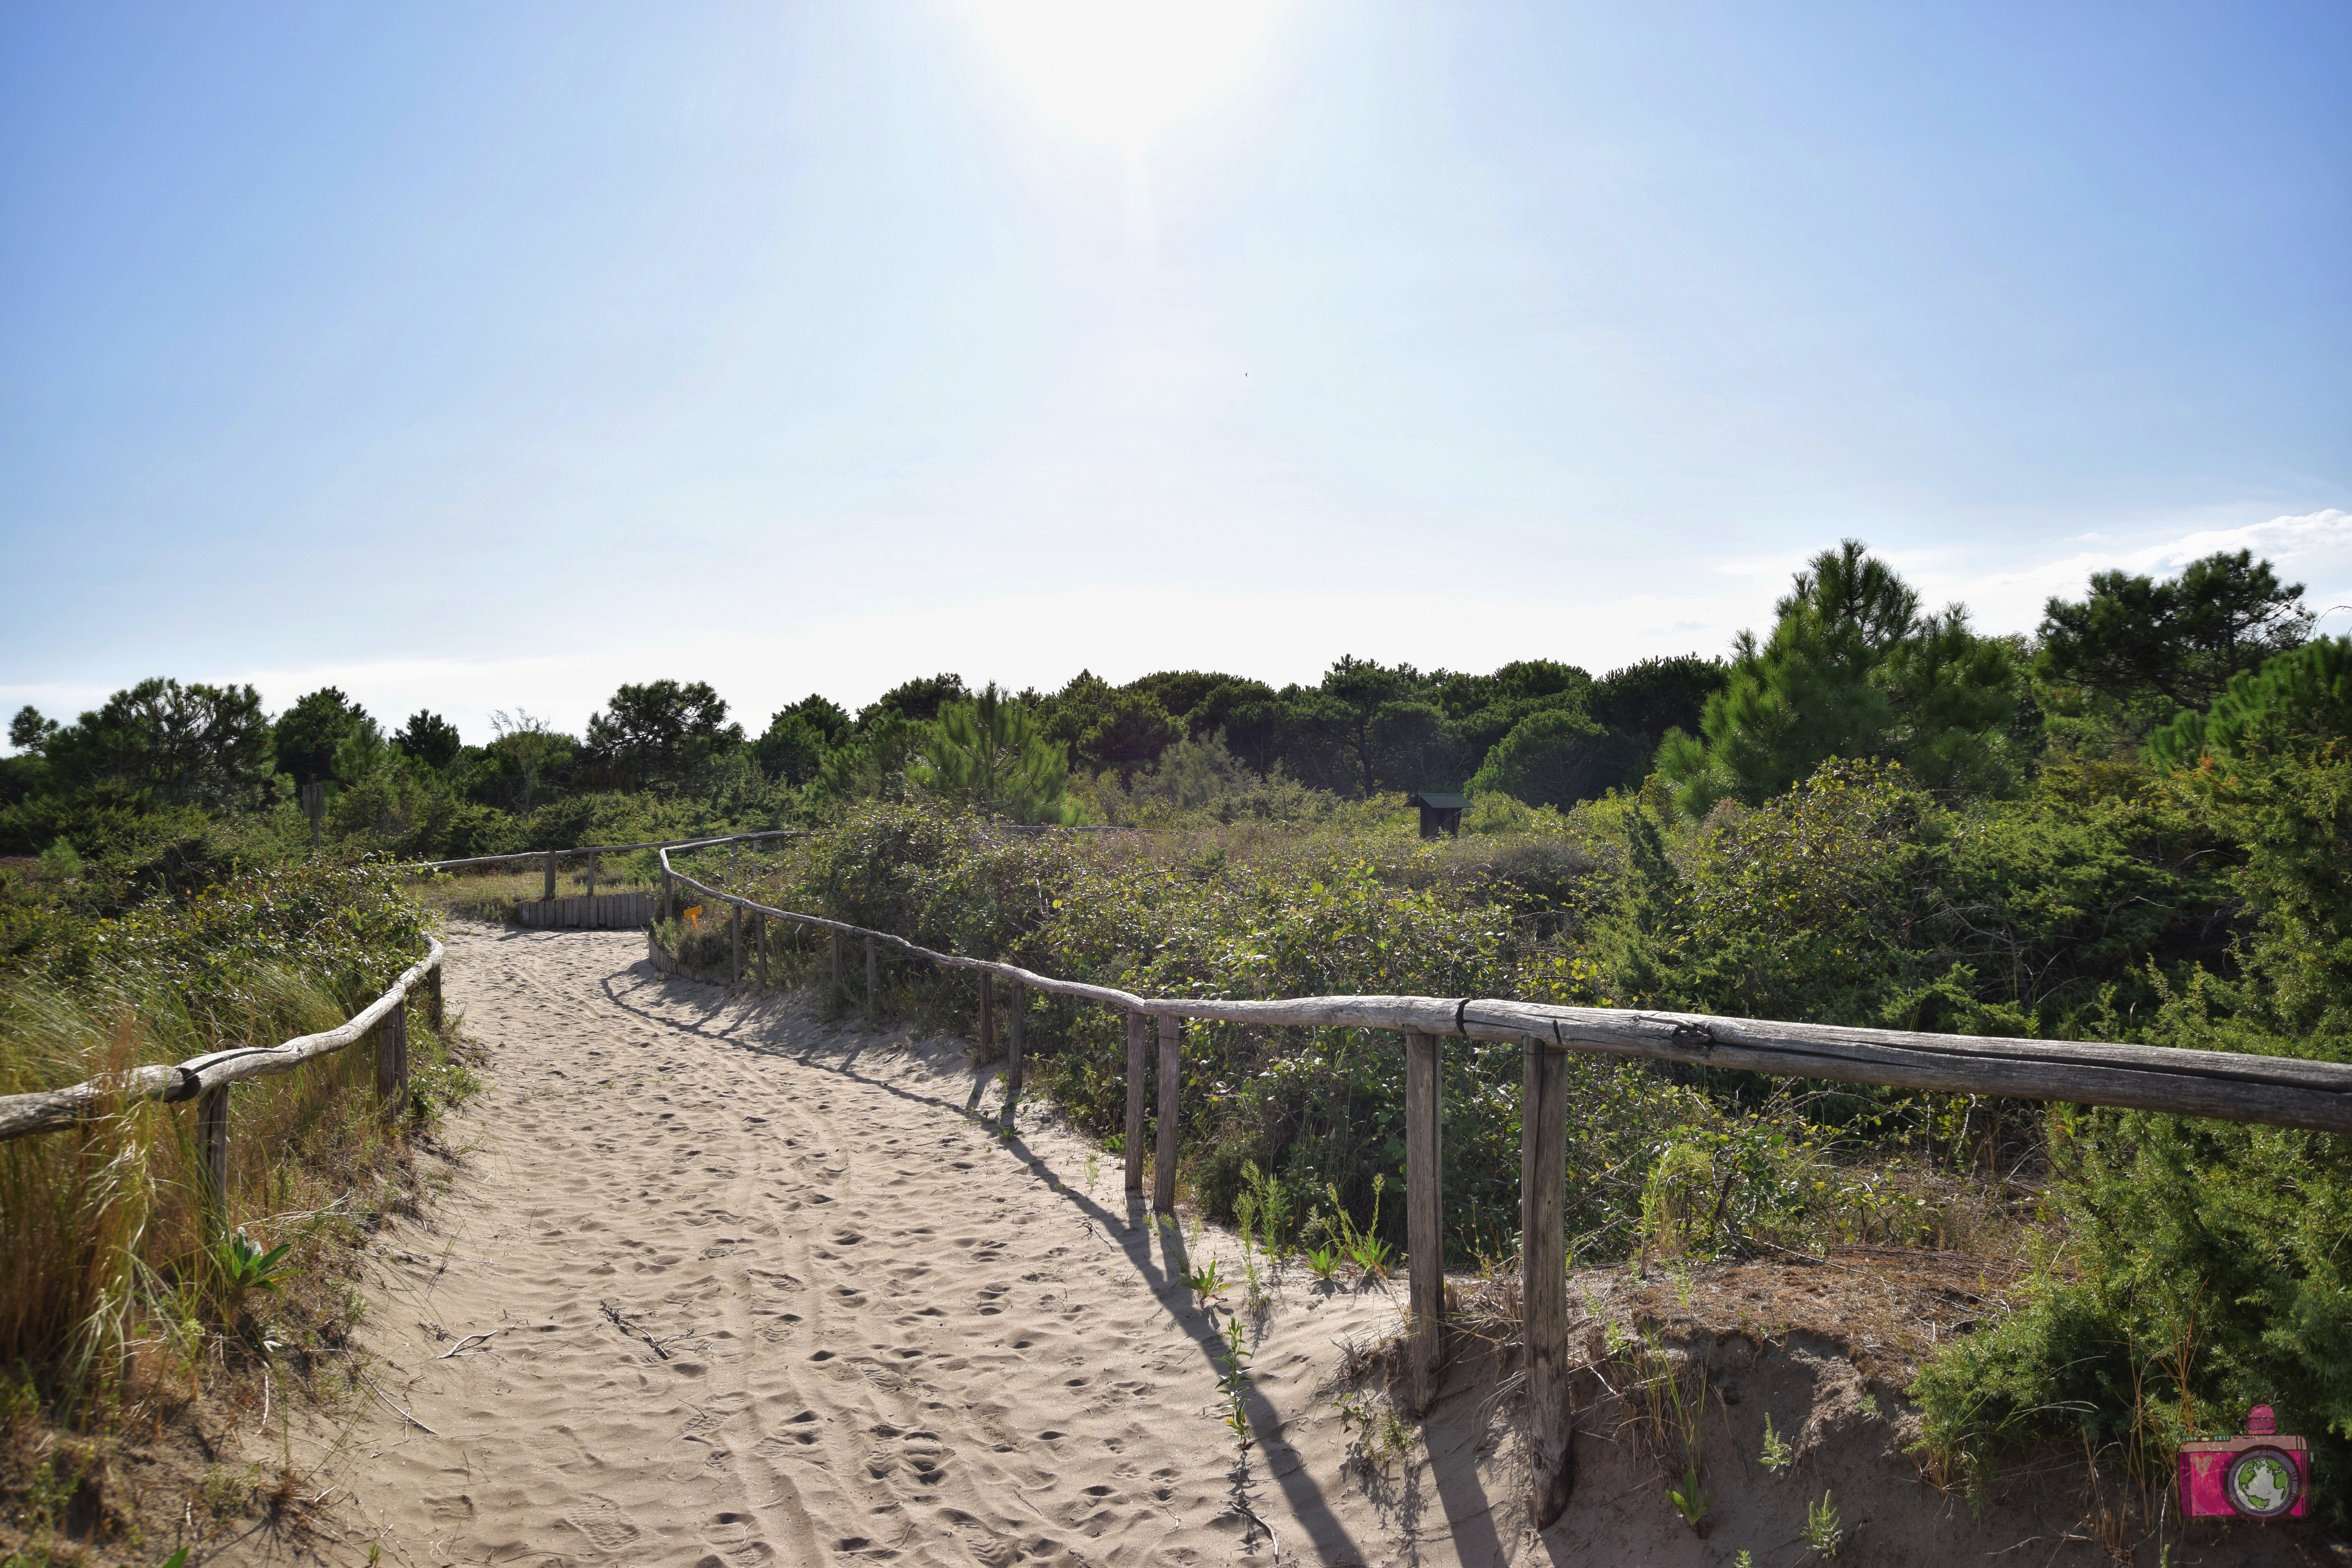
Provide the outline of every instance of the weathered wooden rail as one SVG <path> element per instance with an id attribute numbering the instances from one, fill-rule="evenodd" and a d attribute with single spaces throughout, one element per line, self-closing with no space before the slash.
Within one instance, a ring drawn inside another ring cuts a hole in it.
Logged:
<path id="1" fill-rule="evenodd" d="M 208 1234 L 217 1237 L 227 1229 L 228 1097 L 235 1083 L 293 1071 L 306 1063 L 344 1050 L 366 1038 L 374 1042 L 376 1091 L 389 1109 L 404 1105 L 408 1098 L 407 1000 L 413 988 L 424 985 L 426 1018 L 436 1030 L 443 1023 L 442 968 L 445 953 L 440 942 L 428 939 L 428 952 L 372 1003 L 334 1030 L 296 1037 L 276 1047 L 235 1047 L 172 1065 L 150 1065 L 54 1090 L 0 1097 L 0 1142 L 68 1130 L 93 1115 L 137 1100 L 194 1101 L 201 1188 L 198 1197 Z"/>
<path id="2" fill-rule="evenodd" d="M 1551 1005 L 1497 999 L 1361 995 L 1250 1000 L 1141 996 L 1120 989 L 1042 975 L 1016 965 L 930 950 L 889 933 L 761 903 L 714 887 L 674 868 L 662 849 L 661 911 L 668 918 L 681 885 L 732 910 L 735 978 L 741 978 L 742 917 L 785 921 L 828 932 L 833 979 L 840 981 L 844 939 L 864 942 L 866 1016 L 874 1016 L 880 951 L 979 974 L 981 1036 L 992 1045 L 994 981 L 1010 982 L 1013 1005 L 1000 1122 L 1010 1127 L 1020 1094 L 1026 989 L 1101 1005 L 1125 1015 L 1127 1047 L 1125 1190 L 1140 1200 L 1146 1089 L 1145 1038 L 1156 1024 L 1158 1118 L 1150 1204 L 1160 1214 L 1174 1209 L 1183 1020 L 1391 1031 L 1402 1036 L 1406 1094 L 1407 1366 L 1414 1405 L 1428 1407 L 1444 1356 L 1442 1226 L 1442 1040 L 1452 1037 L 1520 1044 L 1524 1052 L 1522 1183 L 1523 1342 L 1536 1475 L 1529 1504 L 1539 1528 L 1558 1518 L 1574 1474 L 1564 1223 L 1566 1054 L 1574 1051 L 1898 1088 L 2119 1107 L 2352 1134 L 2352 1065 L 2151 1047 L 1935 1035 L 1648 1011 Z M 755 950 L 765 960 L 764 931 L 754 929 Z"/>
<path id="3" fill-rule="evenodd" d="M 344 1050 L 364 1039 L 373 1040 L 378 1095 L 393 1107 L 404 1102 L 408 1089 L 406 1000 L 414 987 L 424 985 L 426 1016 L 436 1030 L 443 1024 L 442 944 L 428 939 L 428 952 L 374 1001 L 338 1028 L 267 1047 L 239 1047 L 167 1065 L 151 1065 L 57 1089 L 0 1097 L 0 1142 L 71 1129 L 94 1115 L 132 1101 L 194 1102 L 206 1225 L 215 1231 L 225 1229 L 229 1093 L 235 1083 L 292 1071 L 307 1062 Z M 596 856 L 653 849 L 690 848 L 797 836 L 801 830 L 773 830 L 699 839 L 530 851 L 424 863 L 416 868 L 436 870 L 528 860 L 545 862 L 547 897 L 551 900 L 559 858 L 588 856 L 592 890 Z"/>
<path id="4" fill-rule="evenodd" d="M 555 900 L 559 863 L 562 858 L 586 858 L 586 897 L 594 898 L 598 858 L 603 856 L 654 850 L 698 848 L 719 844 L 733 844 L 772 838 L 804 837 L 806 829 L 782 829 L 686 840 L 577 847 L 552 850 L 536 850 L 415 863 L 410 869 L 426 871 L 446 871 L 460 868 L 524 861 L 542 863 L 544 870 L 542 902 Z"/>

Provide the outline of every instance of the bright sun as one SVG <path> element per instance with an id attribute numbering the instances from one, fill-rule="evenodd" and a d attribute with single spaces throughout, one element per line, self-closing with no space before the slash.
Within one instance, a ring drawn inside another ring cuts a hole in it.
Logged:
<path id="1" fill-rule="evenodd" d="M 1114 142 L 1134 156 L 1175 121 L 1234 88 L 1255 62 L 1276 0 L 969 0 L 985 33 L 1034 108 L 1081 138 Z"/>

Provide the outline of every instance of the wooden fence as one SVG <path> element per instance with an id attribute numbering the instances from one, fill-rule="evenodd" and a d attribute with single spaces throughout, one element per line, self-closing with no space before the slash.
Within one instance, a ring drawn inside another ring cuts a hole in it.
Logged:
<path id="1" fill-rule="evenodd" d="M 1141 1200 L 1149 1041 L 1157 1035 L 1158 1124 L 1149 1202 L 1161 1215 L 1174 1208 L 1183 1021 L 1387 1030 L 1402 1036 L 1406 1093 L 1407 1371 L 1413 1405 L 1426 1409 L 1444 1355 L 1441 1226 L 1442 1044 L 1446 1037 L 1519 1044 L 1524 1053 L 1522 1184 L 1523 1342 L 1536 1479 L 1529 1505 L 1540 1528 L 1564 1509 L 1573 1471 L 1564 1226 L 1565 1056 L 1575 1051 L 1908 1089 L 2105 1105 L 2352 1134 L 2352 1066 L 2150 1047 L 1932 1035 L 1645 1011 L 1557 1006 L 1499 999 L 1361 995 L 1250 1000 L 1151 996 L 1040 974 L 1015 965 L 932 951 L 894 935 L 729 894 L 671 866 L 670 852 L 793 835 L 787 831 L 660 844 L 594 847 L 427 863 L 428 869 L 542 858 L 551 900 L 559 857 L 656 849 L 661 868 L 660 914 L 672 914 L 680 885 L 730 909 L 733 976 L 740 979 L 744 916 L 827 931 L 834 978 L 841 977 L 845 940 L 863 942 L 866 1014 L 874 1014 L 881 951 L 978 974 L 982 1041 L 992 1046 L 995 980 L 1013 988 L 1002 1120 L 1009 1126 L 1021 1093 L 1027 989 L 1110 1007 L 1124 1017 L 1126 1047 L 1125 1189 Z M 406 998 L 424 984 L 429 1018 L 440 1026 L 443 948 L 437 943 L 378 999 L 339 1028 L 268 1047 L 240 1047 L 49 1091 L 0 1098 L 0 1142 L 66 1129 L 125 1100 L 194 1100 L 208 1225 L 225 1229 L 228 1093 L 236 1081 L 289 1070 L 373 1036 L 378 1092 L 395 1106 L 406 1098 Z M 755 952 L 767 952 L 763 929 L 754 928 Z"/>
<path id="2" fill-rule="evenodd" d="M 1038 974 L 1015 965 L 932 951 L 890 934 L 732 895 L 675 868 L 662 848 L 661 913 L 671 916 L 680 885 L 731 909 L 734 977 L 741 978 L 742 920 L 786 921 L 828 932 L 833 978 L 841 979 L 844 940 L 864 942 L 866 1014 L 875 1013 L 880 951 L 977 973 L 982 1047 L 992 1047 L 994 980 L 1010 982 L 1013 1000 L 1000 1121 L 1009 1127 L 1021 1092 L 1026 989 L 1101 1005 L 1124 1015 L 1126 1037 L 1125 1188 L 1140 1200 L 1149 1037 L 1157 1034 L 1158 1117 L 1150 1204 L 1160 1215 L 1174 1209 L 1183 1020 L 1392 1031 L 1402 1037 L 1406 1096 L 1407 1372 L 1413 1406 L 1427 1409 L 1444 1356 L 1442 1243 L 1442 1040 L 1452 1037 L 1520 1044 L 1524 1052 L 1521 1229 L 1523 1338 L 1535 1481 L 1528 1501 L 1538 1529 L 1559 1517 L 1572 1481 L 1572 1418 L 1564 1225 L 1566 1054 L 1573 1051 L 1907 1089 L 2120 1107 L 2352 1134 L 2352 1065 L 2151 1047 L 1925 1034 L 1649 1011 L 1563 1006 L 1497 999 L 1360 995 L 1254 1000 L 1155 997 Z M 754 952 L 765 955 L 764 931 L 754 927 Z"/>
<path id="3" fill-rule="evenodd" d="M 374 1043 L 376 1090 L 390 1110 L 404 1105 L 408 1093 L 406 1001 L 413 988 L 424 984 L 426 1018 L 436 1030 L 443 1024 L 443 946 L 428 938 L 428 952 L 373 1002 L 338 1028 L 267 1047 L 236 1047 L 172 1065 L 147 1066 L 58 1089 L 0 1097 L 0 1142 L 71 1129 L 87 1118 L 129 1101 L 154 1099 L 170 1104 L 194 1100 L 201 1187 L 199 1198 L 207 1234 L 217 1238 L 228 1229 L 226 1189 L 229 1096 L 236 1082 L 293 1071 L 305 1063 L 345 1049 L 368 1037 Z"/>
<path id="4" fill-rule="evenodd" d="M 594 899 L 599 857 L 648 850 L 688 849 L 773 838 L 805 837 L 806 829 L 779 829 L 687 840 L 580 847 L 562 849 L 527 851 L 415 863 L 410 869 L 424 871 L 446 871 L 457 868 L 533 861 L 543 865 L 542 903 L 558 901 L 556 893 L 559 865 L 562 859 L 584 858 L 586 864 L 586 898 Z M 524 924 L 572 923 L 550 921 L 543 917 L 537 920 L 523 918 Z"/>
<path id="5" fill-rule="evenodd" d="M 513 910 L 516 922 L 529 929 L 635 929 L 650 925 L 655 914 L 655 896 L 648 891 L 519 901 Z"/>
<path id="6" fill-rule="evenodd" d="M 427 953 L 374 1001 L 337 1029 L 289 1040 L 276 1047 L 239 1047 L 171 1065 L 152 1065 L 58 1089 L 0 1097 L 0 1142 L 70 1129 L 89 1117 L 127 1102 L 151 1099 L 169 1103 L 193 1101 L 207 1228 L 216 1235 L 227 1226 L 226 1187 L 229 1097 L 234 1083 L 292 1071 L 306 1062 L 341 1051 L 365 1038 L 373 1040 L 377 1093 L 392 1107 L 405 1102 L 408 1088 L 406 1001 L 413 988 L 423 984 L 427 1018 L 437 1030 L 443 1021 L 443 945 L 428 938 Z M 545 862 L 547 901 L 552 900 L 558 858 L 583 855 L 589 858 L 592 888 L 596 856 L 648 849 L 685 848 L 795 836 L 798 830 L 782 830 L 704 839 L 585 847 L 424 863 L 424 870 L 527 860 Z M 556 903 L 614 903 L 632 900 L 641 908 L 632 924 L 651 921 L 651 894 L 592 896 Z"/>

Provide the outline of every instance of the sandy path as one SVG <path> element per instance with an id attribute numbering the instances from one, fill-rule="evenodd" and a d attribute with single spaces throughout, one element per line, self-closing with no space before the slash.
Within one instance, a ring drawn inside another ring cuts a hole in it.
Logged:
<path id="1" fill-rule="evenodd" d="M 450 1121 L 459 1157 L 445 1195 L 371 1239 L 362 1339 L 383 1392 L 296 1436 L 247 1435 L 265 1473 L 290 1441 L 300 1468 L 338 1488 L 306 1537 L 254 1527 L 213 1545 L 200 1562 L 459 1563 L 1054 1563 L 1608 1564 L 1614 1568 L 1719 1568 L 1747 1546 L 1764 1568 L 1812 1560 L 1796 1535 L 1811 1499 L 1833 1489 L 1849 1531 L 1841 1564 L 2102 1560 L 2081 1500 L 2031 1482 L 1982 1514 L 1919 1485 L 1905 1450 L 1914 1429 L 1873 1410 L 1852 1363 L 1801 1334 L 1766 1348 L 1736 1332 L 1717 1342 L 1706 1464 L 1719 1502 L 1702 1537 L 1664 1506 L 1661 1468 L 1627 1436 L 1629 1410 L 1607 1401 L 1582 1409 L 1576 1500 L 1543 1537 L 1524 1528 L 1517 1402 L 1497 1396 L 1492 1363 L 1465 1351 L 1430 1420 L 1370 1462 L 1333 1404 L 1340 1346 L 1394 1328 L 1397 1309 L 1382 1290 L 1328 1290 L 1293 1270 L 1249 1322 L 1257 1352 L 1246 1468 L 1217 1416 L 1215 1328 L 1172 1278 L 1186 1245 L 1128 1209 L 1116 1164 L 1032 1109 L 1009 1143 L 972 1115 L 995 1107 L 994 1076 L 972 1071 L 961 1044 L 828 1024 L 794 1000 L 742 998 L 653 973 L 640 935 L 457 930 L 447 994 L 489 1053 L 493 1085 Z M 2172 1562 L 2289 1562 L 2295 1542 L 2207 1531 Z M 1756 1469 L 1764 1418 L 1777 1410 L 1801 1457 L 1786 1479 Z M 1239 1275 L 1231 1240 L 1212 1231 L 1192 1245 Z M 1618 1289 L 1601 1269 L 1578 1288 Z"/>
<path id="2" fill-rule="evenodd" d="M 1394 1324 L 1389 1298 L 1286 1290 L 1257 1349 L 1256 1450 L 1241 1496 L 1273 1531 L 1272 1544 L 1235 1507 L 1234 1447 L 1218 1420 L 1212 1327 L 1170 1275 L 1169 1239 L 1129 1214 L 1116 1163 L 1050 1127 L 1004 1143 L 969 1114 L 995 1093 L 953 1043 L 830 1026 L 796 1002 L 748 1000 L 652 973 L 637 935 L 493 932 L 466 927 L 453 939 L 449 997 L 490 1052 L 494 1086 L 451 1122 L 450 1142 L 470 1150 L 448 1195 L 378 1239 L 383 1269 L 363 1332 L 386 1390 L 433 1434 L 373 1405 L 335 1475 L 352 1489 L 344 1515 L 394 1563 L 806 1563 L 876 1559 L 923 1563 L 1392 1561 L 1412 1532 L 1339 1479 L 1347 1442 L 1325 1389 L 1343 1340 Z M 1454 1505 L 1483 1514 L 1475 1497 L 1431 1500 L 1424 1545 L 1446 1542 Z"/>

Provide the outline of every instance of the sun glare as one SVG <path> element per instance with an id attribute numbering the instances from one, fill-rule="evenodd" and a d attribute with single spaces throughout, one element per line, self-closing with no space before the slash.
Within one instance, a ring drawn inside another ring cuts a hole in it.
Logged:
<path id="1" fill-rule="evenodd" d="M 1276 0 L 968 0 L 984 32 L 1027 100 L 1039 113 L 1081 139 L 1114 142 L 1134 157 L 1179 120 L 1210 107 L 1239 85 L 1257 58 Z"/>

